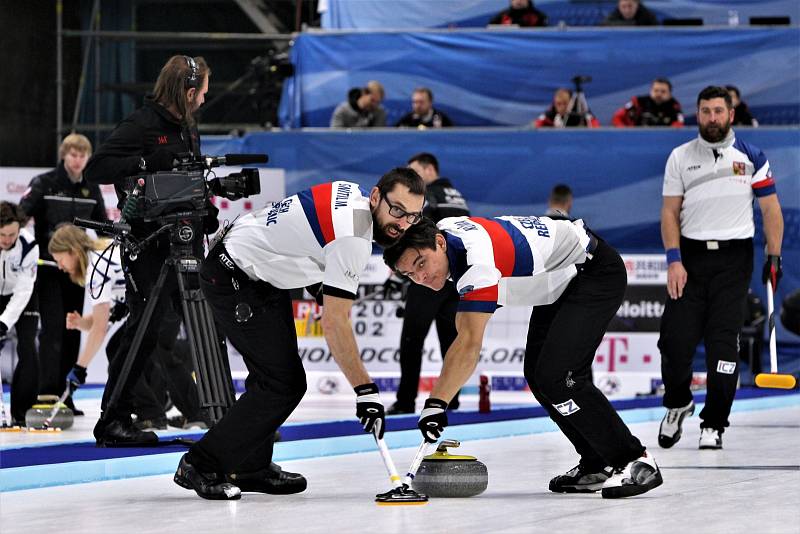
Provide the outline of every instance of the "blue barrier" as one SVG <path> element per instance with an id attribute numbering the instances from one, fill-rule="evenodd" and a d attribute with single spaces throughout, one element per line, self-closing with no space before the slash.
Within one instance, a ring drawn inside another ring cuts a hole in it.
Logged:
<path id="1" fill-rule="evenodd" d="M 508 0 L 383 0 L 327 0 L 327 8 L 322 14 L 322 27 L 326 29 L 407 29 L 460 27 L 484 27 L 494 15 L 508 7 Z M 795 24 L 800 18 L 800 4 L 795 0 L 719 0 L 644 0 L 644 4 L 661 20 L 668 18 L 700 18 L 708 25 L 729 24 L 729 10 L 735 10 L 741 24 L 746 24 L 749 17 L 758 16 L 789 16 Z M 534 5 L 548 16 L 549 24 L 554 26 L 562 22 L 571 26 L 598 25 L 616 6 L 615 0 L 536 0 Z"/>
<path id="2" fill-rule="evenodd" d="M 383 82 L 387 92 L 385 103 L 389 124 L 393 124 L 409 110 L 413 88 L 426 85 L 434 92 L 434 105 L 446 112 L 458 126 L 525 126 L 549 106 L 555 89 L 570 85 L 570 79 L 577 74 L 593 76 L 593 81 L 585 87 L 591 108 L 603 125 L 610 125 L 612 114 L 633 96 L 647 93 L 652 79 L 665 76 L 673 82 L 674 94 L 689 116 L 694 113 L 696 95 L 708 84 L 736 84 L 760 122 L 800 123 L 800 27 L 783 28 L 688 29 L 684 28 L 637 29 L 543 30 L 512 29 L 503 31 L 471 30 L 454 31 L 302 33 L 296 40 L 290 54 L 297 73 L 285 82 L 279 110 L 280 123 L 285 127 L 328 127 L 333 109 L 344 100 L 349 89 L 373 79 Z"/>
<path id="3" fill-rule="evenodd" d="M 556 182 L 567 182 L 575 192 L 574 212 L 619 249 L 628 252 L 662 252 L 659 224 L 663 170 L 671 149 L 697 136 L 695 128 L 657 130 L 634 129 L 566 130 L 539 131 L 504 129 L 420 131 L 392 130 L 333 131 L 329 130 L 252 133 L 242 138 L 203 139 L 205 153 L 266 152 L 270 157 L 270 166 L 286 169 L 286 192 L 294 192 L 325 180 L 342 179 L 354 181 L 367 188 L 372 187 L 380 175 L 395 166 L 404 165 L 408 157 L 420 151 L 430 151 L 439 158 L 442 174 L 453 179 L 476 215 L 530 214 L 543 213 L 548 192 Z M 742 128 L 737 133 L 738 137 L 761 148 L 769 159 L 776 181 L 785 220 L 783 255 L 786 274 L 777 294 L 780 300 L 789 291 L 800 286 L 800 236 L 800 128 Z M 760 288 L 760 267 L 763 260 L 763 236 L 759 228 L 756 238 L 756 260 L 753 287 Z"/>

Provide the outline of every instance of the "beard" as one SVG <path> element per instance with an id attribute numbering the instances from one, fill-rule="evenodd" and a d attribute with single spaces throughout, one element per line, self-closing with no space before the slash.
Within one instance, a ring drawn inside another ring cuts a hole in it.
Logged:
<path id="1" fill-rule="evenodd" d="M 389 223 L 385 225 L 381 225 L 373 213 L 373 239 L 380 247 L 387 248 L 392 246 L 398 242 L 402 236 L 404 232 L 396 223 Z M 392 229 L 395 232 L 391 232 Z"/>
<path id="2" fill-rule="evenodd" d="M 709 124 L 705 126 L 700 126 L 699 129 L 701 137 L 708 142 L 715 143 L 722 141 L 726 138 L 730 130 L 731 126 L 730 122 L 726 122 L 725 124 Z"/>

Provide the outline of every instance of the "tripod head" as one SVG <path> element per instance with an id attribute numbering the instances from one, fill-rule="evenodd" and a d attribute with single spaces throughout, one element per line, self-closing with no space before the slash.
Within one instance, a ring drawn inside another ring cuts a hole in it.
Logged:
<path id="1" fill-rule="evenodd" d="M 583 84 L 588 83 L 592 81 L 592 77 L 587 75 L 575 75 L 571 80 L 575 87 L 575 93 L 583 93 Z"/>

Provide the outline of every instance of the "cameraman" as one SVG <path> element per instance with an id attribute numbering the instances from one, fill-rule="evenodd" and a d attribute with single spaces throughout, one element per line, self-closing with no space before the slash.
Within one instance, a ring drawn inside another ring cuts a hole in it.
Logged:
<path id="1" fill-rule="evenodd" d="M 88 163 L 85 173 L 91 183 L 114 184 L 122 208 L 125 202 L 125 178 L 133 175 L 173 170 L 176 156 L 188 153 L 192 159 L 200 155 L 200 141 L 195 114 L 204 101 L 208 89 L 210 70 L 203 58 L 175 55 L 163 66 L 154 87 L 154 94 L 145 98 L 144 105 L 121 122 Z M 110 366 L 108 379 L 101 406 L 103 413 L 94 430 L 98 446 L 131 446 L 158 441 L 156 434 L 135 429 L 131 421 L 130 390 L 141 374 L 149 354 L 153 352 L 165 309 L 171 309 L 169 300 L 178 301 L 176 275 L 171 271 L 166 280 L 148 327 L 116 405 L 109 407 L 108 403 L 143 315 L 147 298 L 171 250 L 167 234 L 162 234 L 133 258 L 126 251 L 121 258 L 126 274 L 126 297 L 130 313 L 119 351 Z M 157 229 L 157 224 L 143 222 L 142 218 L 133 214 L 127 216 L 134 237 L 142 240 Z M 214 232 L 218 224 L 214 216 L 207 216 L 205 233 Z M 209 208 L 215 216 L 216 210 L 209 203 Z M 203 251 L 194 251 L 199 256 Z"/>

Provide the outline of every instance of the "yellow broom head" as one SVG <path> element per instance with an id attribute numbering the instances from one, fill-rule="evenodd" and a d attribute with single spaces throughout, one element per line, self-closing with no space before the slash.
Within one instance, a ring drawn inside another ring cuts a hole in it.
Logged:
<path id="1" fill-rule="evenodd" d="M 755 382 L 758 387 L 766 388 L 793 389 L 796 385 L 796 378 L 792 375 L 773 373 L 761 373 L 756 375 Z"/>

